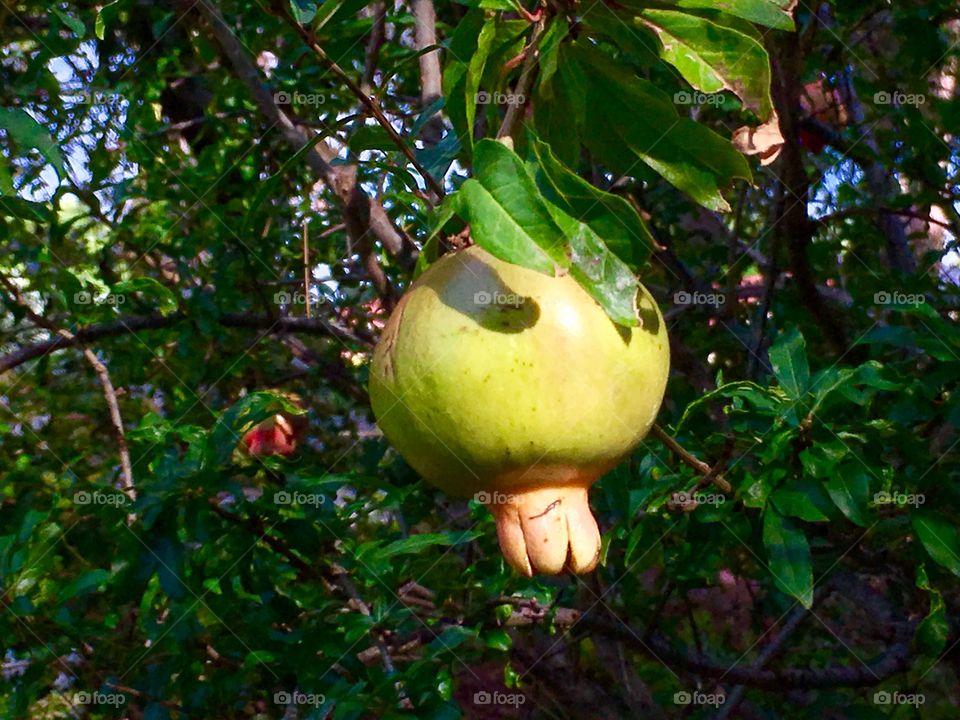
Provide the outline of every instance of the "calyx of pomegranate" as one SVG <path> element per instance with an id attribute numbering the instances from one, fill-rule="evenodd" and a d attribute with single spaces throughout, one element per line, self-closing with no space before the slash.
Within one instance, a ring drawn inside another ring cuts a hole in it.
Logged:
<path id="1" fill-rule="evenodd" d="M 637 300 L 641 324 L 633 329 L 615 325 L 591 296 L 570 276 L 553 277 L 499 260 L 476 245 L 440 258 L 409 288 L 390 317 L 374 353 L 370 377 L 371 402 L 381 430 L 409 464 L 427 480 L 451 495 L 477 498 L 494 514 L 500 546 L 509 565 L 524 575 L 589 572 L 598 564 L 601 546 L 600 532 L 588 503 L 588 488 L 634 448 L 654 423 L 664 393 L 669 367 L 669 348 L 664 321 L 652 297 L 642 286 Z"/>

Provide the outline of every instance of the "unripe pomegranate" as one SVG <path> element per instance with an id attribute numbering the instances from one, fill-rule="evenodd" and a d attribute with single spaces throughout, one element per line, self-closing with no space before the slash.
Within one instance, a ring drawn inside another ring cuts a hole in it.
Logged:
<path id="1" fill-rule="evenodd" d="M 652 427 L 664 393 L 669 367 L 669 348 L 664 321 L 652 297 L 642 287 L 637 301 L 643 326 L 631 329 L 616 325 L 571 276 L 553 277 L 499 260 L 476 245 L 441 258 L 410 286 L 387 323 L 373 357 L 370 379 L 370 397 L 378 423 L 388 440 L 425 479 L 452 495 L 479 498 L 494 514 L 501 548 L 509 564 L 523 574 L 556 574 L 566 566 L 577 573 L 594 569 L 600 554 L 600 534 L 586 497 L 589 486 L 626 456 Z"/>

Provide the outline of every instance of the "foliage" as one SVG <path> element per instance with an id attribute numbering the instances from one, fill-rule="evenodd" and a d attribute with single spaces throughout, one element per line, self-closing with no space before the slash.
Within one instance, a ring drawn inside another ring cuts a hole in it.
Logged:
<path id="1" fill-rule="evenodd" d="M 792 4 L 781 0 L 546 3 L 531 9 L 506 0 L 464 0 L 436 5 L 436 42 L 429 38 L 433 3 L 275 2 L 114 2 L 11 3 L 0 12 L 0 248 L 0 633 L 3 643 L 0 713 L 5 717 L 263 718 L 650 717 L 956 717 L 960 554 L 957 280 L 957 16 L 952 2 Z M 687 455 L 652 437 L 596 486 L 591 500 L 605 536 L 602 567 L 587 577 L 521 579 L 504 566 L 489 513 L 479 503 L 450 500 L 424 484 L 375 431 L 365 394 L 366 366 L 383 320 L 415 273 L 468 237 L 501 258 L 545 272 L 570 272 L 619 324 L 636 325 L 638 276 L 661 304 L 669 326 L 674 366 L 659 423 Z M 307 436 L 293 457 L 250 457 L 236 447 L 255 423 L 304 408 Z"/>

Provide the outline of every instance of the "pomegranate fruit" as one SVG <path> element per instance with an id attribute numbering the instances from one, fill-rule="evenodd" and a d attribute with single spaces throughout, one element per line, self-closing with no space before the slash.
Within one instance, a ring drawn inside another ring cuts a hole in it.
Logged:
<path id="1" fill-rule="evenodd" d="M 502 552 L 511 566 L 525 575 L 590 571 L 598 562 L 601 544 L 599 530 L 588 504 L 587 488 L 631 451 L 653 425 L 663 396 L 669 369 L 669 348 L 664 321 L 652 297 L 642 286 L 637 301 L 642 325 L 631 329 L 614 324 L 591 296 L 569 275 L 553 277 L 499 260 L 476 245 L 440 258 L 405 293 L 388 321 L 373 356 L 369 387 L 373 411 L 386 438 L 425 479 L 453 496 L 474 496 L 493 511 Z"/>

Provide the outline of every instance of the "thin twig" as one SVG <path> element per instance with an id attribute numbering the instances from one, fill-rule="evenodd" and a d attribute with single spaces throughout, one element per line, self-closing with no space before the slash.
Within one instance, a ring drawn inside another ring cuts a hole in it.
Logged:
<path id="1" fill-rule="evenodd" d="M 421 86 L 420 101 L 421 107 L 425 109 L 442 97 L 442 73 L 439 48 L 425 53 L 427 48 L 437 46 L 436 27 L 436 14 L 433 0 L 411 0 L 411 10 L 415 20 L 415 48 L 420 53 L 419 62 Z M 435 146 L 443 137 L 443 123 L 438 112 L 426 122 L 421 133 L 424 143 L 428 146 Z"/>
<path id="2" fill-rule="evenodd" d="M 311 318 L 310 287 L 309 241 L 308 236 L 308 222 L 304 221 L 302 225 L 303 245 L 303 250 L 304 276 L 303 280 L 304 286 L 305 310 L 306 318 Z"/>
<path id="3" fill-rule="evenodd" d="M 530 40 L 524 51 L 525 57 L 520 76 L 513 94 L 514 101 L 508 104 L 507 111 L 497 135 L 498 139 L 510 136 L 526 102 L 526 97 L 532 86 L 534 71 L 539 54 L 538 45 L 545 28 L 545 19 L 541 16 L 534 25 Z"/>
<path id="4" fill-rule="evenodd" d="M 122 417 L 114 388 L 106 365 L 86 346 L 82 350 L 84 356 L 96 373 L 101 384 L 115 434 L 120 461 L 123 480 L 122 489 L 124 493 L 133 504 L 137 498 L 129 450 L 126 441 Z M 23 309 L 28 317 L 36 324 L 72 344 L 79 344 L 75 335 L 69 331 L 59 327 L 34 311 L 27 300 L 21 294 L 19 288 L 4 276 L 0 275 L 0 282 Z M 131 513 L 127 519 L 132 524 L 136 517 Z"/>
<path id="5" fill-rule="evenodd" d="M 727 480 L 714 468 L 692 455 L 658 425 L 654 424 L 650 433 L 659 440 L 674 454 L 683 462 L 695 470 L 725 493 L 731 492 L 732 488 Z"/>
<path id="6" fill-rule="evenodd" d="M 920 220 L 924 222 L 940 226 L 952 231 L 954 227 L 949 223 L 938 220 L 924 213 L 907 209 L 899 209 L 887 207 L 856 207 L 843 209 L 833 213 L 816 218 L 814 218 L 816 222 L 824 224 L 856 216 L 862 216 L 890 214 Z"/>
<path id="7" fill-rule="evenodd" d="M 144 330 L 163 329 L 190 320 L 188 314 L 174 313 L 165 316 L 158 313 L 144 316 L 129 316 L 113 321 L 83 327 L 77 330 L 71 340 L 61 336 L 37 342 L 0 357 L 0 374 L 46 353 L 103 338 Z M 284 317 L 274 318 L 264 314 L 248 313 L 224 313 L 215 319 L 223 327 L 247 329 L 265 329 L 275 332 L 301 333 L 311 335 L 325 335 L 371 348 L 376 339 L 363 329 L 345 327 L 337 321 L 323 318 Z"/>

